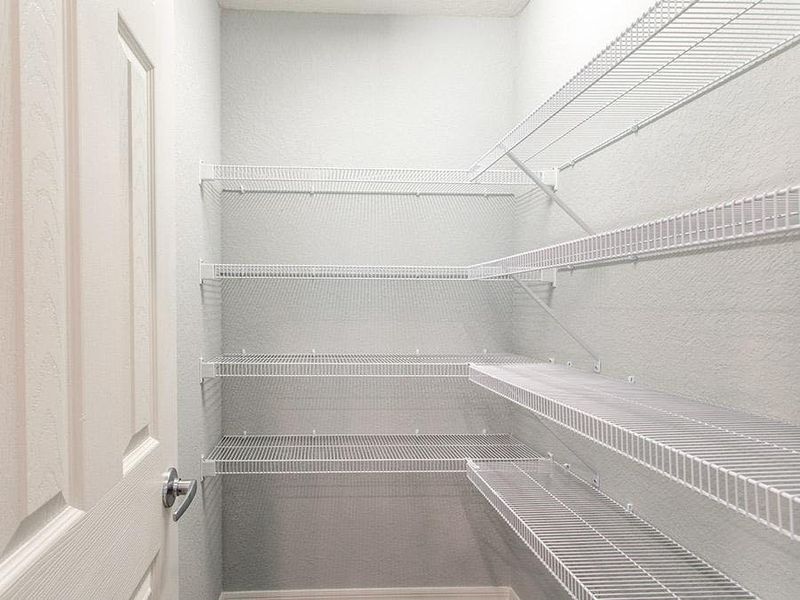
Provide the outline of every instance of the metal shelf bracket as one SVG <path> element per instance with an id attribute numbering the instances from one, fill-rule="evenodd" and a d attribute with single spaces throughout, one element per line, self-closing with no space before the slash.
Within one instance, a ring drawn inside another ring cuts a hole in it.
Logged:
<path id="1" fill-rule="evenodd" d="M 549 283 L 552 288 L 557 287 L 557 269 L 547 269 L 540 272 L 540 277 L 542 282 Z"/>
<path id="2" fill-rule="evenodd" d="M 199 378 L 201 385 L 208 379 L 215 378 L 217 375 L 215 362 L 208 362 L 203 359 L 203 357 L 199 357 Z"/>
<path id="3" fill-rule="evenodd" d="M 205 479 L 207 477 L 213 477 L 217 475 L 216 464 L 215 460 L 209 460 L 205 455 L 201 455 L 201 478 Z"/>
<path id="4" fill-rule="evenodd" d="M 510 276 L 551 318 L 555 323 L 575 341 L 594 359 L 594 370 L 597 374 L 601 372 L 601 360 L 599 354 L 594 350 L 579 336 L 557 316 L 547 304 L 542 300 L 515 275 Z"/>
<path id="5" fill-rule="evenodd" d="M 198 172 L 199 180 L 199 184 L 202 188 L 203 181 L 214 179 L 214 165 L 208 164 L 201 160 L 200 159 Z"/>
<path id="6" fill-rule="evenodd" d="M 550 199 L 554 202 L 577 224 L 587 233 L 591 235 L 595 232 L 558 196 L 554 190 L 554 186 L 550 186 L 544 182 L 516 156 L 513 152 L 509 151 L 507 155 L 510 160 L 514 162 L 521 171 L 532 180 L 535 185 Z"/>
<path id="7" fill-rule="evenodd" d="M 199 282 L 201 286 L 203 285 L 206 280 L 213 280 L 218 279 L 216 272 L 215 263 L 209 263 L 204 261 L 200 258 L 198 267 L 199 275 Z"/>

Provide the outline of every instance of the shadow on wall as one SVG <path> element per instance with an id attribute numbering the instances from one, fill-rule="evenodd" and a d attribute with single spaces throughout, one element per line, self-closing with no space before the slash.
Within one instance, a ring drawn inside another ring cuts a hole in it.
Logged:
<path id="1" fill-rule="evenodd" d="M 510 350 L 513 324 L 513 282 L 306 280 L 227 280 L 222 286 L 224 333 L 223 348 L 229 352 L 237 352 L 244 348 L 250 353 L 311 353 L 416 353 L 459 353 L 502 352 Z"/>
<path id="2" fill-rule="evenodd" d="M 316 378 L 229 378 L 224 383 L 225 405 L 222 430 L 227 434 L 240 434 L 244 431 L 256 434 L 345 434 L 456 434 L 507 433 L 511 425 L 507 420 L 510 413 L 510 403 L 501 397 L 475 385 L 466 378 L 337 378 L 320 377 Z"/>
<path id="3" fill-rule="evenodd" d="M 492 196 L 477 198 L 470 196 L 373 196 L 318 194 L 277 194 L 224 192 L 223 197 L 223 254 L 225 262 L 287 263 L 294 264 L 439 265 L 463 266 L 511 253 L 513 245 L 514 201 L 513 196 Z"/>
<path id="4" fill-rule="evenodd" d="M 462 474 L 422 474 L 360 475 L 316 475 L 259 477 L 225 476 L 224 528 L 236 527 L 238 538 L 225 538 L 225 589 L 288 589 L 511 585 L 523 599 L 552 600 L 569 597 Z"/>

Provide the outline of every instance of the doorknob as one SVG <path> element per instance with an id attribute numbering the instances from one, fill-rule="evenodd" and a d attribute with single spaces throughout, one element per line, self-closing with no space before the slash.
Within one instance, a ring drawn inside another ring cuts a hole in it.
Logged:
<path id="1" fill-rule="evenodd" d="M 183 480 L 179 479 L 177 471 L 175 467 L 170 467 L 164 477 L 164 482 L 162 486 L 162 500 L 164 507 L 168 508 L 173 506 L 177 497 L 185 495 L 188 496 L 173 513 L 172 516 L 173 521 L 178 521 L 192 502 L 197 490 L 197 480 Z"/>

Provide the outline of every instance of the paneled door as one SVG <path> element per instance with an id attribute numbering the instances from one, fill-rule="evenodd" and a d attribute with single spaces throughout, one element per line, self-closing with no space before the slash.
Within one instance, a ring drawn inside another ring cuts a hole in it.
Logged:
<path id="1" fill-rule="evenodd" d="M 108 600 L 177 597 L 177 526 L 161 499 L 162 476 L 176 459 L 176 418 L 173 166 L 173 14 L 170 0 L 1 0 L 0 5 L 0 415 L 0 598 Z"/>

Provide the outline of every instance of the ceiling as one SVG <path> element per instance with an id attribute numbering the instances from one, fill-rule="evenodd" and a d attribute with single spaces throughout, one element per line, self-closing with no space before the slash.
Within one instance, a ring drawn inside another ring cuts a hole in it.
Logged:
<path id="1" fill-rule="evenodd" d="M 316 13 L 369 14 L 414 15 L 482 16 L 493 17 L 510 17 L 516 15 L 528 4 L 529 0 L 218 0 L 221 7 L 231 9 Z"/>

